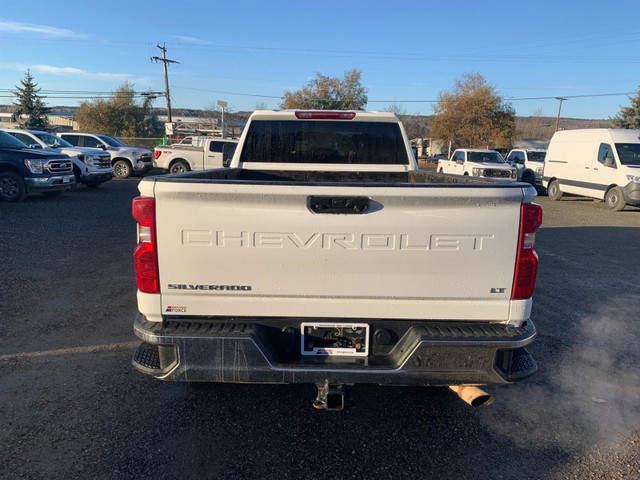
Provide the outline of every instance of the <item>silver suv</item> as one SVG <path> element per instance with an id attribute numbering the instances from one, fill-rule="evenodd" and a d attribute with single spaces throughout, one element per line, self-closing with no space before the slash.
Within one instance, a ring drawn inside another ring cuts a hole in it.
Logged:
<path id="1" fill-rule="evenodd" d="M 116 138 L 106 135 L 90 133 L 64 132 L 59 134 L 59 136 L 70 143 L 75 146 L 93 148 L 100 148 L 110 153 L 111 157 L 111 163 L 114 177 L 121 179 L 127 178 L 134 174 L 140 175 L 145 173 L 153 167 L 153 159 L 152 152 L 146 149 L 128 146 Z"/>

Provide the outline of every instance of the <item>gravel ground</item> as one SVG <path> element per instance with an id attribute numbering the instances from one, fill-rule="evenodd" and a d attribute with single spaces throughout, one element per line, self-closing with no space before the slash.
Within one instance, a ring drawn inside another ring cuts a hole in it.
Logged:
<path id="1" fill-rule="evenodd" d="M 493 407 L 474 410 L 443 389 L 355 386 L 356 407 L 341 413 L 316 411 L 310 406 L 316 392 L 313 385 L 272 386 L 164 383 L 136 372 L 129 364 L 136 340 L 131 327 L 136 310 L 132 260 L 136 226 L 130 215 L 130 201 L 137 193 L 137 180 L 111 181 L 97 189 L 82 188 L 58 198 L 32 197 L 20 204 L 0 203 L 0 256 L 2 263 L 0 282 L 0 478 L 134 478 L 389 479 L 402 478 L 605 479 L 636 479 L 640 477 L 640 289 L 638 278 L 640 252 L 640 208 L 611 214 L 602 203 L 576 198 L 553 202 L 544 197 L 538 199 L 545 209 L 545 222 L 537 237 L 541 264 L 532 317 L 540 333 L 531 350 L 541 366 L 537 376 L 512 386 L 486 388 L 497 397 Z"/>

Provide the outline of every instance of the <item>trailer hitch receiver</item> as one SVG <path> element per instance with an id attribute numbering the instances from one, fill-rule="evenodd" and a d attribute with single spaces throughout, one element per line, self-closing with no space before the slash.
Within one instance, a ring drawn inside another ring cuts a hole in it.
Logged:
<path id="1" fill-rule="evenodd" d="M 313 403 L 313 407 L 317 409 L 322 409 L 330 411 L 341 411 L 353 404 L 350 397 L 350 389 L 347 385 L 341 384 L 330 384 L 327 380 L 323 383 L 317 383 L 316 385 L 318 390 L 317 397 Z"/>

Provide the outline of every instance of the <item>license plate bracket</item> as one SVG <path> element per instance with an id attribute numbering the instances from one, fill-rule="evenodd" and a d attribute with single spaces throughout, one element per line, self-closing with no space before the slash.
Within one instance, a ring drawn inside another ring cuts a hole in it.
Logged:
<path id="1" fill-rule="evenodd" d="M 323 322 L 317 323 L 309 322 L 301 323 L 301 351 L 302 355 L 316 356 L 345 356 L 356 357 L 367 356 L 369 352 L 369 325 L 364 323 L 327 323 Z"/>

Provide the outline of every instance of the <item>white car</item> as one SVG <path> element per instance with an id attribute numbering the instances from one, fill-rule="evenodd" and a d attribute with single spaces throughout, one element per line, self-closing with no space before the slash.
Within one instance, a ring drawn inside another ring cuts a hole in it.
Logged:
<path id="1" fill-rule="evenodd" d="M 511 181 L 517 181 L 517 169 L 506 163 L 502 156 L 497 151 L 491 150 L 469 149 L 456 149 L 450 159 L 442 159 L 438 161 L 437 171 L 441 173 L 447 173 L 499 179 Z"/>

